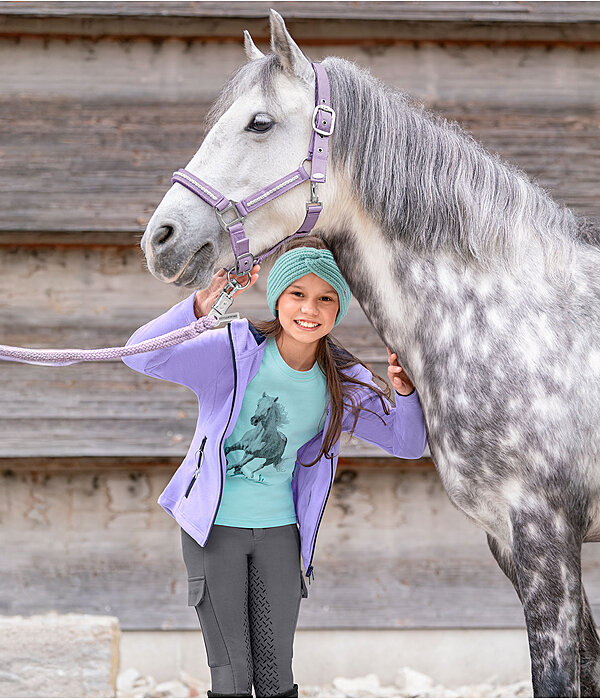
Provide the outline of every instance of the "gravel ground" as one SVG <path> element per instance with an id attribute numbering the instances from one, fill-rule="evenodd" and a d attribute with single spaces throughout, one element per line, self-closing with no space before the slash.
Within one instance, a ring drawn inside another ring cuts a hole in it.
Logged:
<path id="1" fill-rule="evenodd" d="M 406 697 L 445 698 L 511 698 L 532 697 L 531 683 L 527 680 L 507 685 L 502 685 L 491 680 L 485 683 L 448 688 L 436 683 L 433 679 L 410 668 L 403 668 L 398 671 L 394 685 L 382 686 L 377 676 L 373 674 L 357 678 L 334 678 L 330 683 L 319 686 L 300 686 L 300 697 L 339 698 L 367 698 L 376 697 L 383 698 Z M 207 684 L 182 672 L 180 679 L 157 684 L 152 677 L 139 674 L 136 669 L 128 669 L 119 675 L 117 683 L 117 697 L 149 697 L 153 698 L 166 697 L 206 697 Z"/>

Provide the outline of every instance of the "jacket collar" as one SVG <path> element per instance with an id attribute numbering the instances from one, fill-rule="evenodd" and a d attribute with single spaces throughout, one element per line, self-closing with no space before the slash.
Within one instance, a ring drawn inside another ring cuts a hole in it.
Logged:
<path id="1" fill-rule="evenodd" d="M 248 328 L 251 334 L 252 334 L 256 341 L 257 345 L 261 345 L 266 339 L 266 337 L 261 333 L 249 322 L 248 323 Z"/>

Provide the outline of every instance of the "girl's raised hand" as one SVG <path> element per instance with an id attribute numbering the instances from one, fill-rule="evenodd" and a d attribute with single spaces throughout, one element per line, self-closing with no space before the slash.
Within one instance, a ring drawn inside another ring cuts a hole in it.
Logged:
<path id="1" fill-rule="evenodd" d="M 414 389 L 414 386 L 408 376 L 400 365 L 399 365 L 396 353 L 391 353 L 389 349 L 386 345 L 386 349 L 388 353 L 388 377 L 395 391 L 400 394 L 405 396 L 411 394 Z"/>
<path id="2" fill-rule="evenodd" d="M 226 271 L 222 268 L 214 274 L 210 285 L 204 290 L 197 291 L 194 301 L 194 309 L 195 315 L 199 318 L 208 314 L 212 306 L 227 283 Z M 259 275 L 260 265 L 255 265 L 250 272 L 251 278 L 250 284 L 245 288 L 247 289 L 257 281 Z M 238 280 L 242 284 L 247 281 L 247 275 L 238 276 L 232 275 L 233 278 Z M 246 289 L 235 292 L 234 299 Z"/>

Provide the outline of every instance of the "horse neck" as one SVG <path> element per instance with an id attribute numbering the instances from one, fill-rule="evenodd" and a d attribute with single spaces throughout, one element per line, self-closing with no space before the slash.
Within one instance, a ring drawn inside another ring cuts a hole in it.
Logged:
<path id="1" fill-rule="evenodd" d="M 405 302 L 401 281 L 397 273 L 397 263 L 402 257 L 401 246 L 395 246 L 393 252 L 380 225 L 366 212 L 361 202 L 351 195 L 349 183 L 345 183 L 337 178 L 332 178 L 332 186 L 335 190 L 335 200 L 324 210 L 322 236 L 330 248 L 343 275 L 347 281 L 354 296 L 385 342 L 394 341 L 392 345 L 397 350 L 409 341 L 410 334 L 409 327 L 401 320 L 410 318 L 412 311 Z"/>
<path id="2" fill-rule="evenodd" d="M 527 304 L 527 294 L 531 292 L 531 284 L 541 283 L 533 262 L 528 270 L 530 282 L 524 285 L 500 266 L 489 269 L 467 264 L 456 251 L 440 249 L 434 252 L 416 251 L 400 237 L 391 237 L 366 211 L 360 200 L 348 194 L 350 190 L 337 182 L 337 192 L 344 205 L 330 210 L 331 218 L 323 235 L 355 297 L 384 342 L 398 356 L 413 378 L 418 379 L 419 357 L 434 345 L 444 322 L 463 315 L 466 298 L 476 305 L 485 303 L 491 308 L 496 306 L 494 296 L 500 286 L 506 308 L 497 312 L 506 314 Z"/>
<path id="3" fill-rule="evenodd" d="M 277 428 L 278 424 L 277 411 L 273 408 L 268 411 L 261 420 L 261 425 L 265 433 L 269 433 Z"/>

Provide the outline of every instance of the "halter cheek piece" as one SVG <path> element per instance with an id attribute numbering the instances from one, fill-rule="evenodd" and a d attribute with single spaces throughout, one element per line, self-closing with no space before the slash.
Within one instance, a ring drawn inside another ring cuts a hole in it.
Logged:
<path id="1" fill-rule="evenodd" d="M 246 288 L 250 283 L 250 272 L 255 264 L 259 264 L 289 240 L 308 235 L 314 227 L 322 210 L 322 205 L 318 198 L 318 183 L 325 182 L 328 150 L 328 140 L 335 128 L 335 113 L 330 104 L 330 86 L 326 70 L 318 63 L 311 63 L 315 74 L 315 106 L 312 117 L 312 132 L 307 155 L 298 169 L 273 182 L 269 185 L 238 202 L 231 200 L 194 174 L 184 169 L 177 170 L 172 177 L 172 183 L 180 184 L 196 195 L 213 208 L 220 226 L 229 233 L 236 264 L 227 273 L 228 283 L 213 306 L 210 313 L 217 318 L 221 318 L 231 305 L 236 291 Z M 272 248 L 255 258 L 249 250 L 249 240 L 245 233 L 243 224 L 248 214 L 308 180 L 311 184 L 311 199 L 307 202 L 305 219 L 297 231 L 284 239 Z M 248 275 L 248 281 L 243 285 L 231 275 Z M 306 162 L 310 163 L 310 173 L 303 167 Z"/>

